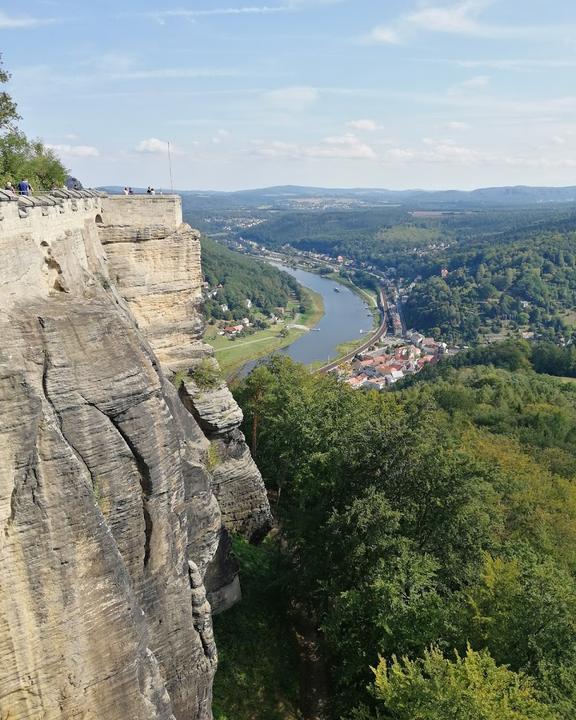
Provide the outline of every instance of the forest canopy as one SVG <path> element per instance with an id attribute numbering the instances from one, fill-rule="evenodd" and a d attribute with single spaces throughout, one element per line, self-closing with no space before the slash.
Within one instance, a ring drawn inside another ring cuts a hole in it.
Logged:
<path id="1" fill-rule="evenodd" d="M 576 715 L 576 385 L 537 373 L 522 352 L 509 348 L 498 355 L 450 366 L 395 393 L 355 392 L 329 376 L 314 375 L 286 358 L 275 358 L 253 371 L 236 390 L 245 418 L 244 429 L 273 500 L 283 538 L 276 550 L 283 559 L 267 582 L 283 584 L 274 597 L 290 613 L 306 617 L 319 631 L 329 679 L 329 717 L 362 720 L 381 718 L 491 718 L 569 720 Z M 230 704 L 220 717 L 247 718 Z M 233 677 L 226 680 L 233 698 Z M 270 664 L 271 650 L 261 664 Z M 223 638 L 223 653 L 231 652 Z"/>

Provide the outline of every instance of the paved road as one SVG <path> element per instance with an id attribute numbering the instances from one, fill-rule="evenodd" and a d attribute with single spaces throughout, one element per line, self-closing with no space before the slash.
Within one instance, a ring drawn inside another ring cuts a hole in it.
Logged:
<path id="1" fill-rule="evenodd" d="M 377 330 L 373 333 L 367 341 L 346 355 L 335 360 L 317 369 L 316 372 L 324 373 L 329 372 L 343 363 L 353 359 L 354 356 L 367 349 L 381 338 L 387 331 L 387 300 L 381 287 L 379 292 L 380 300 L 381 323 Z"/>

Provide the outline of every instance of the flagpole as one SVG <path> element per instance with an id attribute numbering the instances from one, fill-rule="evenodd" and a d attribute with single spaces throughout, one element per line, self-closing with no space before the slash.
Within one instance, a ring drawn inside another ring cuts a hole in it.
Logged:
<path id="1" fill-rule="evenodd" d="M 170 141 L 167 142 L 169 168 L 170 182 L 171 192 L 173 193 L 174 189 L 173 182 L 172 167 L 171 154 L 171 150 Z"/>

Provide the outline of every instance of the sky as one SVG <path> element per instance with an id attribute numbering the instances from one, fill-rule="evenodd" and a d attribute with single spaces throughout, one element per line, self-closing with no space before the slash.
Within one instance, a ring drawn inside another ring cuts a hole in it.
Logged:
<path id="1" fill-rule="evenodd" d="M 22 130 L 53 147 L 70 170 L 88 186 L 119 185 L 170 187 L 167 142 L 172 148 L 173 183 L 176 188 L 227 190 L 289 184 L 335 187 L 437 188 L 470 188 L 497 185 L 576 185 L 576 2 L 572 0 L 308 0 L 90 0 L 29 0 L 0 4 L 0 49 L 5 67 L 13 74 L 8 89 L 18 104 Z"/>

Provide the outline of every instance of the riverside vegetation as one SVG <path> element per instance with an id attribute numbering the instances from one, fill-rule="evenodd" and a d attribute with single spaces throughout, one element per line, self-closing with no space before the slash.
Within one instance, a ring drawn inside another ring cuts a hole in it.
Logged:
<path id="1" fill-rule="evenodd" d="M 322 299 L 320 295 L 300 285 L 294 278 L 271 265 L 239 254 L 204 236 L 202 240 L 202 268 L 207 286 L 204 290 L 204 315 L 208 322 L 205 338 L 215 349 L 220 366 L 227 376 L 233 375 L 247 362 L 266 355 L 290 344 L 320 320 L 324 311 Z M 223 328 L 243 319 L 247 321 L 242 331 L 231 336 L 218 334 Z"/>
<path id="2" fill-rule="evenodd" d="M 238 543 L 246 594 L 244 602 L 217 621 L 216 629 L 222 661 L 214 690 L 217 720 L 278 720 L 298 717 L 298 657 L 292 626 L 303 613 L 319 634 L 319 646 L 328 680 L 326 718 L 427 720 L 568 720 L 576 716 L 576 385 L 536 372 L 572 360 L 571 351 L 552 352 L 549 346 L 507 343 L 462 355 L 418 376 L 395 393 L 355 392 L 330 377 L 313 375 L 287 358 L 276 358 L 251 373 L 235 391 L 245 415 L 244 427 L 273 501 L 280 532 L 257 548 Z"/>

